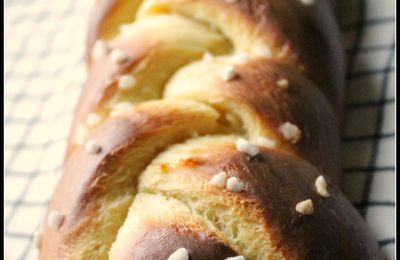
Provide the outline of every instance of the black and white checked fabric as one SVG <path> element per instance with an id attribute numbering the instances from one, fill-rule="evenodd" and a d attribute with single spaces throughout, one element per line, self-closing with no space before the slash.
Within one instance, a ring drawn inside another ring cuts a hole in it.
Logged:
<path id="1" fill-rule="evenodd" d="M 5 200 L 5 259 L 32 259 L 36 257 L 36 252 L 32 243 L 33 234 L 41 222 L 48 200 L 61 173 L 61 165 L 73 109 L 85 74 L 83 59 L 84 42 L 89 11 L 94 1 L 40 0 L 6 0 L 5 19 Z M 345 192 L 366 220 L 382 249 L 390 259 L 395 259 L 395 80 L 395 0 L 341 0 L 340 5 L 340 22 L 348 56 L 348 83 L 345 128 L 343 135 L 343 156 L 344 160 Z"/>

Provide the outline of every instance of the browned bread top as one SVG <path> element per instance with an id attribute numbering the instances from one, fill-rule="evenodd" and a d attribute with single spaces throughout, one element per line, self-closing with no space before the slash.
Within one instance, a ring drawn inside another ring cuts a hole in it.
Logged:
<path id="1" fill-rule="evenodd" d="M 339 129 L 343 98 L 344 64 L 338 30 L 329 1 L 283 0 L 278 1 L 256 0 L 102 0 L 97 2 L 91 18 L 87 46 L 87 63 L 88 75 L 77 106 L 70 136 L 64 171 L 49 205 L 42 237 L 40 259 L 159 259 L 164 260 L 225 259 L 231 257 L 238 259 L 382 259 L 379 250 L 361 218 L 339 189 L 340 177 L 340 134 Z"/>

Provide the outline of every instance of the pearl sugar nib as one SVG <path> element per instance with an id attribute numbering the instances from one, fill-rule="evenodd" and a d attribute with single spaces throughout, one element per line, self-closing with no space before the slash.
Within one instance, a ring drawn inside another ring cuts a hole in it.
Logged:
<path id="1" fill-rule="evenodd" d="M 287 89 L 289 86 L 289 81 L 286 79 L 283 78 L 278 80 L 277 81 L 276 83 L 279 88 L 283 89 Z"/>
<path id="2" fill-rule="evenodd" d="M 245 257 L 241 255 L 239 256 L 230 257 L 223 259 L 226 260 L 245 260 Z"/>
<path id="3" fill-rule="evenodd" d="M 227 181 L 227 182 L 226 186 L 228 190 L 235 192 L 240 192 L 244 190 L 244 184 L 236 177 L 230 177 Z"/>
<path id="4" fill-rule="evenodd" d="M 298 142 L 300 140 L 301 136 L 301 130 L 295 125 L 289 122 L 286 122 L 280 126 L 279 129 L 285 140 L 287 140 L 293 143 L 294 144 Z"/>
<path id="5" fill-rule="evenodd" d="M 295 209 L 297 212 L 303 215 L 308 215 L 313 213 L 314 212 L 313 203 L 311 199 L 307 199 L 307 200 L 302 201 L 296 204 Z"/>
<path id="6" fill-rule="evenodd" d="M 245 153 L 253 157 L 254 156 L 256 156 L 259 152 L 257 146 L 244 139 L 240 138 L 236 141 L 236 149 L 241 152 Z"/>
<path id="7" fill-rule="evenodd" d="M 222 188 L 225 187 L 227 179 L 227 176 L 225 172 L 221 172 L 213 176 L 209 182 L 211 185 Z"/>
<path id="8" fill-rule="evenodd" d="M 116 49 L 115 48 L 112 52 L 111 50 L 110 57 L 111 61 L 116 64 L 120 64 L 128 60 L 129 59 L 128 55 L 124 52 L 120 50 Z"/>
<path id="9" fill-rule="evenodd" d="M 87 150 L 89 154 L 96 154 L 100 153 L 102 148 L 101 147 L 97 142 L 98 141 L 92 140 L 88 140 L 85 145 L 85 149 Z"/>
<path id="10" fill-rule="evenodd" d="M 101 119 L 101 116 L 95 113 L 90 113 L 86 118 L 86 124 L 89 126 L 94 126 L 100 123 Z"/>
<path id="11" fill-rule="evenodd" d="M 212 53 L 208 52 L 205 52 L 203 55 L 202 60 L 206 62 L 208 62 L 212 61 L 214 57 Z"/>
<path id="12" fill-rule="evenodd" d="M 187 250 L 188 249 L 183 248 L 179 248 L 169 256 L 167 260 L 188 260 L 189 258 L 189 254 Z"/>
<path id="13" fill-rule="evenodd" d="M 133 88 L 136 82 L 136 79 L 131 75 L 127 74 L 125 75 L 121 75 L 118 79 L 118 88 L 121 90 L 129 90 Z"/>
<path id="14" fill-rule="evenodd" d="M 318 194 L 323 197 L 326 198 L 330 196 L 330 195 L 327 189 L 327 183 L 325 179 L 322 175 L 321 175 L 317 177 L 315 181 L 315 186 Z"/>
<path id="15" fill-rule="evenodd" d="M 223 68 L 221 72 L 221 77 L 224 81 L 228 81 L 232 80 L 237 77 L 237 74 L 234 66 L 227 66 Z"/>
<path id="16" fill-rule="evenodd" d="M 110 49 L 108 45 L 105 41 L 101 40 L 97 40 L 94 45 L 92 49 L 92 58 L 95 60 L 97 60 L 101 58 L 106 56 L 109 53 Z"/>

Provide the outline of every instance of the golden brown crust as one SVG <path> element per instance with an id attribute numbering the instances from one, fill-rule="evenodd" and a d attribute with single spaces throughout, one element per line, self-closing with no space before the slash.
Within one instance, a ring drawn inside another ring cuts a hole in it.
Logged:
<path id="1" fill-rule="evenodd" d="M 335 23 L 331 8 L 326 1 L 315 1 L 315 4 L 310 7 L 303 6 L 300 1 L 294 1 L 290 0 L 282 1 L 275 1 L 253 0 L 251 1 L 239 1 L 236 7 L 255 28 L 259 29 L 272 45 L 281 47 L 282 55 L 281 59 L 290 61 L 298 66 L 297 68 L 304 71 L 311 79 L 315 80 L 316 84 L 332 103 L 336 111 L 340 114 L 343 101 L 344 83 L 344 55 L 341 47 L 340 38 L 340 33 Z M 209 0 L 210 3 L 216 0 Z"/>
<path id="2" fill-rule="evenodd" d="M 233 208 L 243 208 L 249 215 L 255 205 L 259 213 L 258 216 L 264 224 L 269 235 L 275 250 L 282 253 L 286 259 L 381 259 L 382 255 L 376 243 L 366 227 L 363 220 L 335 184 L 326 176 L 330 197 L 324 198 L 319 195 L 314 185 L 316 178 L 322 173 L 310 164 L 291 155 L 270 149 L 262 149 L 260 154 L 254 157 L 249 156 L 236 150 L 233 143 L 226 142 L 220 143 L 215 139 L 202 144 L 194 139 L 192 149 L 183 148 L 173 151 L 186 159 L 177 159 L 178 163 L 165 164 L 168 169 L 159 174 L 165 175 L 162 183 L 158 183 L 156 177 L 143 178 L 140 187 L 141 192 L 152 189 L 177 198 L 180 192 L 185 193 L 186 185 L 192 187 L 192 193 L 200 193 L 199 197 L 208 195 L 212 201 L 213 197 L 223 196 Z M 236 193 L 220 188 L 215 188 L 207 184 L 210 179 L 221 171 L 225 171 L 229 177 L 236 177 L 244 183 L 245 188 L 241 193 Z M 302 215 L 295 211 L 296 204 L 306 199 L 312 199 L 314 206 L 314 211 L 312 215 Z M 192 175 L 196 180 L 181 186 L 177 184 L 184 179 L 182 175 Z M 207 149 L 212 142 L 214 144 L 213 149 Z M 353 238 L 357 233 L 357 239 Z"/>
<path id="3" fill-rule="evenodd" d="M 215 174 L 216 169 L 222 169 L 237 177 L 248 185 L 243 197 L 250 200 L 256 200 L 263 211 L 263 218 L 268 228 L 268 232 L 276 249 L 282 252 L 286 259 L 380 259 L 382 256 L 376 243 L 357 212 L 334 184 L 328 180 L 330 197 L 325 199 L 318 195 L 313 184 L 320 173 L 311 165 L 293 157 L 270 150 L 266 150 L 259 156 L 252 158 L 235 151 L 222 151 L 213 157 L 218 159 L 214 166 L 207 169 L 209 174 Z M 312 199 L 314 206 L 314 211 L 312 215 L 303 216 L 295 211 L 295 204 L 306 199 Z M 357 234 L 357 239 L 354 239 L 354 234 Z"/>
<path id="4" fill-rule="evenodd" d="M 192 226 L 187 226 L 178 223 L 174 224 L 160 223 L 156 226 L 143 226 L 141 230 L 137 232 L 137 240 L 132 241 L 130 248 L 126 248 L 126 253 L 123 257 L 121 254 L 119 259 L 135 259 L 139 260 L 156 259 L 166 259 L 179 248 L 184 248 L 189 251 L 190 259 L 198 260 L 221 259 L 239 255 L 232 248 L 220 241 L 215 237 L 198 230 Z"/>
<path id="5" fill-rule="evenodd" d="M 138 107 L 122 116 L 113 118 L 95 130 L 91 136 L 91 140 L 96 140 L 101 146 L 101 152 L 97 154 L 90 154 L 83 145 L 75 151 L 65 164 L 64 173 L 60 180 L 50 203 L 48 212 L 55 210 L 66 215 L 65 219 L 59 230 L 55 231 L 49 228 L 45 222 L 43 236 L 45 238 L 41 252 L 43 259 L 61 258 L 69 255 L 67 248 L 78 251 L 75 246 L 73 241 L 94 230 L 103 230 L 96 225 L 111 222 L 118 226 L 104 227 L 104 233 L 117 227 L 121 224 L 111 215 L 99 217 L 109 205 L 104 205 L 105 201 L 111 204 L 119 199 L 119 196 L 107 199 L 108 194 L 115 192 L 119 193 L 120 197 L 133 197 L 138 176 L 145 167 L 160 152 L 171 144 L 179 142 L 191 137 L 194 130 L 201 134 L 216 132 L 218 115 L 213 109 L 192 101 L 173 102 L 163 101 L 154 101 Z M 113 240 L 114 233 L 105 238 L 109 242 Z M 129 204 L 123 208 L 125 212 L 120 211 L 122 216 L 126 214 Z M 132 159 L 135 155 L 137 160 Z M 102 243 L 100 237 L 98 242 Z"/>
<path id="6" fill-rule="evenodd" d="M 77 143 L 79 127 L 84 126 L 86 117 L 91 113 L 100 113 L 104 119 L 110 116 L 110 111 L 115 103 L 135 100 L 135 103 L 161 98 L 162 88 L 172 73 L 182 66 L 195 59 L 199 59 L 205 50 L 216 53 L 228 47 L 226 41 L 223 37 L 212 31 L 208 32 L 205 26 L 181 17 L 168 15 L 156 17 L 137 24 L 136 28 L 132 33 L 119 36 L 109 42 L 109 48 L 121 51 L 126 55 L 127 59 L 119 64 L 115 64 L 108 56 L 100 58 L 88 68 L 88 76 L 84 85 L 77 104 L 69 138 L 66 159 L 81 144 Z M 124 74 L 135 74 L 139 83 L 135 90 L 122 92 L 118 90 L 118 78 Z M 172 26 L 175 37 L 162 34 Z M 180 30 L 178 26 L 190 27 L 186 30 Z M 196 34 L 196 30 L 200 30 L 201 34 Z"/>
<path id="7" fill-rule="evenodd" d="M 327 0 L 317 1 L 310 7 L 302 5 L 300 1 L 287 0 L 275 1 L 255 0 L 239 1 L 233 4 L 223 0 L 202 0 L 201 4 L 210 9 L 223 10 L 228 15 L 234 16 L 246 23 L 246 29 L 254 31 L 257 37 L 264 38 L 270 45 L 279 50 L 279 60 L 290 62 L 303 70 L 313 79 L 333 105 L 340 118 L 342 113 L 344 98 L 344 70 L 345 62 L 340 33 L 334 17 L 333 10 Z M 97 12 L 96 19 L 90 23 L 89 35 L 94 35 L 88 39 L 88 53 L 90 53 L 95 39 L 101 38 L 105 31 L 113 31 L 115 26 L 108 26 L 108 19 L 113 16 L 108 14 L 119 7 L 118 12 L 133 12 L 128 9 L 122 10 L 120 0 L 106 0 L 98 8 L 102 10 Z M 166 1 L 167 6 L 196 4 L 195 0 L 187 1 L 174 0 L 176 1 Z M 168 10 L 174 12 L 185 12 L 179 10 Z M 214 20 L 211 15 L 210 21 Z"/>
<path id="8" fill-rule="evenodd" d="M 340 183 L 340 175 L 341 167 L 340 156 L 337 152 L 340 148 L 340 135 L 337 117 L 329 104 L 314 84 L 289 67 L 282 66 L 276 62 L 270 61 L 261 61 L 258 63 L 241 65 L 238 69 L 238 74 L 243 76 L 238 84 L 224 84 L 221 89 L 221 92 L 226 93 L 231 99 L 236 99 L 241 103 L 247 105 L 259 115 L 270 131 L 274 133 L 275 138 L 288 150 L 309 161 L 315 165 L 321 168 L 321 171 L 329 175 L 336 183 Z M 300 128 L 302 132 L 302 136 L 298 143 L 294 144 L 285 140 L 279 131 L 279 127 L 286 122 L 291 122 Z M 283 90 L 278 87 L 276 82 L 282 78 L 287 79 L 290 85 L 287 90 Z"/>
<path id="9" fill-rule="evenodd" d="M 89 26 L 86 42 L 86 62 L 88 66 L 92 63 L 91 50 L 96 40 L 100 39 L 109 40 L 116 36 L 119 30 L 119 25 L 126 23 L 132 22 L 136 12 L 136 10 L 142 1 L 143 0 L 131 0 L 133 1 L 115 0 L 111 1 L 107 0 L 99 0 L 96 4 L 92 10 L 90 17 Z"/>
<path id="10" fill-rule="evenodd" d="M 89 74 L 84 84 L 77 104 L 75 110 L 75 114 L 69 136 L 68 147 L 66 154 L 67 159 L 78 146 L 79 145 L 75 142 L 79 124 L 85 121 L 85 118 L 90 112 L 95 111 L 104 106 L 104 102 L 111 98 L 116 91 L 117 87 L 117 76 L 124 74 L 128 72 L 143 59 L 143 56 L 137 56 L 138 52 L 140 54 L 147 51 L 146 45 L 137 45 L 139 48 L 127 48 L 128 41 L 124 41 L 119 48 L 126 52 L 129 56 L 131 58 L 119 66 L 115 66 L 109 59 L 104 58 L 100 61 L 96 62 L 89 70 L 95 71 Z"/>
<path id="11" fill-rule="evenodd" d="M 316 85 L 290 66 L 268 59 L 258 59 L 236 66 L 237 80 L 226 82 L 220 79 L 218 69 L 211 64 L 207 64 L 186 69 L 177 73 L 167 86 L 165 97 L 170 98 L 192 99 L 207 103 L 212 103 L 212 98 L 225 100 L 221 106 L 228 106 L 235 104 L 240 107 L 240 112 L 248 108 L 251 117 L 260 122 L 260 128 L 264 129 L 280 144 L 279 148 L 298 155 L 319 167 L 337 183 L 340 183 L 341 168 L 340 155 L 337 151 L 340 149 L 340 137 L 338 120 L 328 101 L 324 97 Z M 303 131 L 300 141 L 294 144 L 286 140 L 279 131 L 279 127 L 286 122 L 290 122 L 298 126 Z M 279 79 L 286 79 L 289 83 L 287 90 L 276 86 Z M 206 70 L 210 70 L 208 78 L 201 78 L 201 74 L 206 74 Z M 193 82 L 189 88 L 185 84 L 189 81 Z M 191 75 L 190 79 L 185 77 Z M 229 111 L 229 107 L 224 108 Z"/>
<path id="12" fill-rule="evenodd" d="M 87 42 L 87 63 L 88 75 L 77 106 L 68 144 L 64 172 L 50 202 L 45 221 L 39 259 L 166 259 L 178 248 L 185 247 L 191 259 L 223 259 L 230 256 L 242 255 L 250 259 L 382 259 L 379 250 L 361 218 L 339 190 L 340 177 L 339 128 L 343 100 L 344 70 L 343 50 L 332 8 L 327 0 L 314 1 L 314 5 L 307 6 L 296 0 L 241 0 L 237 1 L 213 0 L 102 0 L 97 2 L 91 18 Z M 317 193 L 314 182 L 319 175 L 326 177 L 330 196 L 326 199 Z M 314 210 L 310 215 L 301 215 L 296 209 L 298 202 L 312 199 Z M 91 58 L 97 39 L 105 40 L 107 47 L 102 57 Z M 219 186 L 212 185 L 211 179 L 224 171 L 229 179 Z M 275 147 L 251 146 L 260 137 L 268 137 Z M 48 224 L 51 212 L 63 217 L 61 222 Z M 246 138 L 251 142 L 244 148 L 234 144 L 238 138 Z M 120 24 L 133 23 L 125 32 L 119 31 Z M 121 62 L 115 54 L 117 49 L 127 58 Z M 291 130 L 281 130 L 284 123 L 291 123 Z M 259 149 L 258 155 L 249 156 L 251 149 Z M 121 113 L 121 102 L 130 102 Z M 128 83 L 120 83 L 123 76 L 128 77 Z M 292 140 L 290 135 L 300 135 L 300 139 Z"/>

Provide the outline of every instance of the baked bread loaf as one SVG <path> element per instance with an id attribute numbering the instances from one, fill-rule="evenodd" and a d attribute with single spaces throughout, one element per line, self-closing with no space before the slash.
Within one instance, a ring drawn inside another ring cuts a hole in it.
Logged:
<path id="1" fill-rule="evenodd" d="M 158 259 L 162 260 L 233 259 L 382 259 L 381 253 L 362 219 L 340 190 L 340 126 L 344 86 L 344 58 L 338 30 L 330 0 L 98 0 L 92 13 L 87 42 L 87 77 L 77 106 L 65 159 L 65 169 L 49 205 L 38 242 L 40 259 Z"/>

